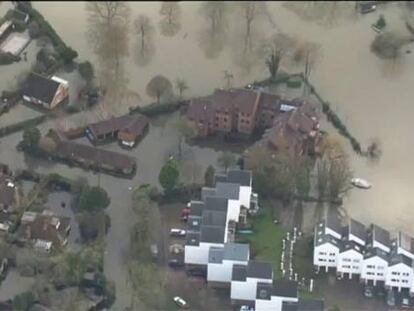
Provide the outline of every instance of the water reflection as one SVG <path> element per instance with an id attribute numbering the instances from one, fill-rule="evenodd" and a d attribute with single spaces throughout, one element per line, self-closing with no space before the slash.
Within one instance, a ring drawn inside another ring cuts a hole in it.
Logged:
<path id="1" fill-rule="evenodd" d="M 155 28 L 152 23 L 151 19 L 147 15 L 140 14 L 135 18 L 133 25 L 134 29 L 134 33 L 137 37 L 134 51 L 134 58 L 138 66 L 145 66 L 149 64 L 153 58 L 155 53 L 155 44 L 154 40 L 155 32 Z"/>
<path id="2" fill-rule="evenodd" d="M 181 8 L 179 2 L 163 2 L 159 12 L 161 16 L 160 27 L 161 33 L 165 36 L 171 37 L 175 35 L 180 31 L 181 27 Z"/>

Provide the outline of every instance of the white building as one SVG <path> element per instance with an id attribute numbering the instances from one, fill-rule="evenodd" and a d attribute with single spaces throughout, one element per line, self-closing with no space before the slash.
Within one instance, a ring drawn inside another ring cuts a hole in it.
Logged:
<path id="1" fill-rule="evenodd" d="M 351 279 L 353 275 L 360 275 L 362 272 L 362 268 L 364 259 L 363 252 L 364 252 L 363 247 L 353 241 L 342 241 L 340 251 L 338 255 L 337 266 L 337 273 L 343 277 L 346 275 Z"/>
<path id="2" fill-rule="evenodd" d="M 372 248 L 368 249 L 364 255 L 364 259 L 361 276 L 361 279 L 365 281 L 365 284 L 371 283 L 376 286 L 378 282 L 385 283 L 386 276 L 388 265 L 389 255 L 380 248 Z"/>
<path id="3" fill-rule="evenodd" d="M 255 304 L 255 311 L 283 310 L 283 304 L 297 305 L 299 301 L 298 297 L 298 293 L 297 282 L 293 281 L 283 280 L 278 280 L 273 283 L 258 283 L 257 288 Z"/>
<path id="4" fill-rule="evenodd" d="M 404 288 L 409 289 L 411 288 L 413 280 L 413 260 L 405 255 L 393 252 L 390 257 L 390 261 L 388 267 L 386 275 L 385 285 L 390 288 L 395 288 L 399 291 Z"/>
<path id="5" fill-rule="evenodd" d="M 254 261 L 250 260 L 247 265 L 233 265 L 232 277 L 231 286 L 231 297 L 232 303 L 237 304 L 253 304 L 256 298 L 257 288 L 257 283 L 267 283 L 272 284 L 273 278 L 273 266 L 270 262 L 266 262 Z"/>
<path id="6" fill-rule="evenodd" d="M 226 243 L 224 246 L 219 248 L 215 247 L 210 247 L 209 254 L 207 269 L 207 280 L 210 286 L 212 284 L 221 285 L 230 285 L 232 278 L 233 265 L 242 265 L 247 266 L 250 257 L 249 246 L 248 244 L 232 243 Z"/>
<path id="7" fill-rule="evenodd" d="M 339 221 L 335 215 L 331 214 L 326 219 L 316 225 L 314 235 L 314 242 L 313 263 L 318 269 L 323 268 L 327 271 L 331 268 L 337 268 L 337 261 L 340 248 L 340 240 L 342 236 L 342 229 Z"/>

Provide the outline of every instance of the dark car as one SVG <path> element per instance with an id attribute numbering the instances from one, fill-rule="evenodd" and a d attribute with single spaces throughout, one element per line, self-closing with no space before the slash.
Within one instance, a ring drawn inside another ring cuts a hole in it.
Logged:
<path id="1" fill-rule="evenodd" d="M 198 277 L 206 277 L 207 274 L 205 270 L 195 268 L 187 270 L 187 274 L 191 276 Z"/>
<path id="2" fill-rule="evenodd" d="M 359 9 L 361 14 L 366 14 L 375 11 L 377 7 L 375 2 L 373 1 L 369 1 L 365 2 L 359 3 Z"/>
<path id="3" fill-rule="evenodd" d="M 182 267 L 184 266 L 184 262 L 182 260 L 176 259 L 170 259 L 168 260 L 168 264 L 170 267 L 177 268 Z"/>

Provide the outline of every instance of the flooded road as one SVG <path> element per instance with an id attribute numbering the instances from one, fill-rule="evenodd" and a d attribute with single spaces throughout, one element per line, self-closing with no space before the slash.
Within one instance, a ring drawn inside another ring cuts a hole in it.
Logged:
<path id="1" fill-rule="evenodd" d="M 312 70 L 311 80 L 323 97 L 332 104 L 353 135 L 365 145 L 373 138 L 379 138 L 384 154 L 378 163 L 371 164 L 351 152 L 352 167 L 356 176 L 366 178 L 374 185 L 369 191 L 353 190 L 345 200 L 345 207 L 350 215 L 368 224 L 374 222 L 391 230 L 401 229 L 414 235 L 413 220 L 414 198 L 411 193 L 413 186 L 414 166 L 409 160 L 414 151 L 412 135 L 414 124 L 411 119 L 414 114 L 414 54 L 404 54 L 394 63 L 378 59 L 370 50 L 369 46 L 375 36 L 371 26 L 378 18 L 381 13 L 385 15 L 388 27 L 403 32 L 402 10 L 398 5 L 390 4 L 385 9 L 359 17 L 339 3 L 336 18 L 327 23 L 320 23 L 308 18 L 301 17 L 279 2 L 271 2 L 268 10 L 276 24 L 263 30 L 265 34 L 272 34 L 276 29 L 318 43 L 322 46 L 322 55 Z M 181 5 L 181 30 L 173 37 L 162 36 L 159 32 L 159 3 L 130 3 L 131 21 L 139 14 L 149 15 L 156 30 L 154 41 L 155 51 L 152 60 L 145 66 L 141 67 L 136 64 L 134 57 L 136 34 L 130 33 L 129 55 L 123 59 L 128 88 L 139 94 L 138 104 L 147 104 L 150 100 L 144 91 L 148 82 L 155 74 L 162 74 L 173 81 L 177 78 L 184 78 L 189 85 L 188 96 L 208 94 L 216 87 L 223 87 L 225 83 L 223 70 L 233 73 L 232 85 L 241 85 L 255 79 L 262 79 L 268 74 L 261 60 L 248 72 L 234 61 L 233 35 L 217 58 L 207 58 L 199 39 L 199 34 L 205 25 L 199 14 L 199 3 L 189 2 Z M 129 153 L 137 157 L 138 173 L 134 180 L 124 180 L 106 176 L 101 176 L 101 184 L 111 196 L 111 205 L 108 209 L 112 222 L 107 239 L 107 252 L 105 256 L 105 269 L 109 277 L 116 281 L 119 296 L 114 309 L 119 310 L 129 303 L 122 255 L 128 246 L 128 229 L 133 220 L 128 187 L 144 182 L 157 184 L 159 168 L 170 153 L 177 150 L 178 137 L 172 120 L 160 119 L 154 122 L 147 136 L 138 147 Z M 33 3 L 68 44 L 79 52 L 81 60 L 88 59 L 97 64 L 97 58 L 88 43 L 85 33 L 89 26 L 84 2 L 63 2 L 55 3 L 37 2 Z M 98 181 L 98 176 L 79 169 L 25 158 L 21 153 L 16 154 L 14 147 L 21 137 L 19 133 L 0 139 L 0 159 L 14 168 L 29 166 L 42 172 L 57 172 L 69 177 L 86 176 L 93 185 Z M 217 152 L 207 148 L 188 147 L 202 168 L 216 162 Z M 23 68 L 24 62 L 17 65 L 2 67 L 0 73 L 0 89 Z M 117 144 L 105 147 L 112 150 L 119 150 Z M 412 44 L 404 49 L 413 49 Z M 1 116 L 0 121 L 1 125 L 5 117 Z M 293 68 L 297 72 L 302 68 Z"/>

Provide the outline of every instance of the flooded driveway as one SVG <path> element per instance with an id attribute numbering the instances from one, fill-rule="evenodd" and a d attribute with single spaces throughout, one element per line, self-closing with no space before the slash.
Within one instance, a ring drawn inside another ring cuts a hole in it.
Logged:
<path id="1" fill-rule="evenodd" d="M 15 296 L 31 289 L 35 282 L 34 278 L 30 277 L 23 277 L 15 270 L 10 270 L 7 275 L 6 279 L 1 283 L 0 288 L 0 301 L 5 301 L 9 299 L 13 299 Z"/>

